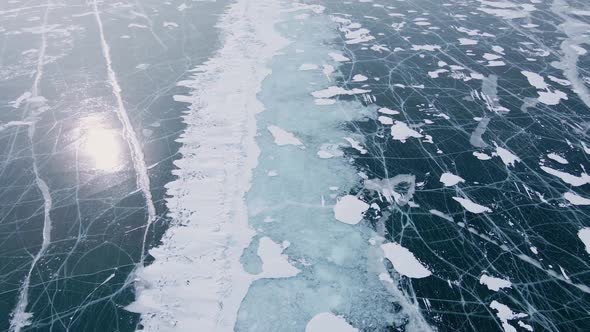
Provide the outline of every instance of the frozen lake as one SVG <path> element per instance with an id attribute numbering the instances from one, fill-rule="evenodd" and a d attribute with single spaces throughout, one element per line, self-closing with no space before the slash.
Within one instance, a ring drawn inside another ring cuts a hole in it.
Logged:
<path id="1" fill-rule="evenodd" d="M 524 331 L 581 331 L 590 329 L 590 158 L 590 5 L 581 0 L 391 0 L 318 1 L 257 0 L 11 1 L 0 3 L 0 329 L 4 331 Z"/>

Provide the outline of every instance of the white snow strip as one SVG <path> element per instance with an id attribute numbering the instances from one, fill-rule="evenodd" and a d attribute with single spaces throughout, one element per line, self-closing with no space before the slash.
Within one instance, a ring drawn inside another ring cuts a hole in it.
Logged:
<path id="1" fill-rule="evenodd" d="M 452 217 L 438 210 L 432 209 L 428 211 L 431 213 L 431 214 L 447 220 L 450 221 L 454 221 Z"/>
<path id="2" fill-rule="evenodd" d="M 490 305 L 491 308 L 497 311 L 496 315 L 502 324 L 502 328 L 503 328 L 505 332 L 518 332 L 513 326 L 509 324 L 509 321 L 512 320 L 527 317 L 527 315 L 523 313 L 515 313 L 507 306 L 501 303 L 494 300 Z"/>
<path id="3" fill-rule="evenodd" d="M 364 213 L 368 210 L 369 206 L 368 204 L 362 201 L 355 196 L 351 195 L 346 195 L 338 199 L 336 204 L 334 207 L 334 214 L 336 219 L 341 222 L 348 224 L 357 224 L 363 219 Z"/>
<path id="4" fill-rule="evenodd" d="M 19 289 L 18 300 L 11 314 L 9 329 L 10 332 L 20 332 L 22 328 L 31 325 L 31 319 L 33 314 L 26 311 L 28 304 L 28 299 L 31 276 L 37 264 L 47 250 L 51 242 L 51 234 L 52 222 L 50 214 L 52 207 L 52 199 L 49 188 L 45 181 L 40 176 L 36 154 L 33 149 L 32 156 L 32 162 L 36 185 L 41 193 L 43 198 L 43 206 L 44 216 L 41 246 L 33 258 L 28 271 Z M 45 55 L 47 47 L 47 26 L 49 10 L 49 6 L 45 10 L 41 35 L 41 45 L 38 53 L 36 71 L 30 95 L 24 94 L 14 103 L 16 109 L 25 98 L 46 100 L 39 94 L 39 87 L 44 71 Z M 34 122 L 29 125 L 28 136 L 33 147 L 33 140 L 35 132 L 35 124 Z M 46 3 L 50 6 L 50 0 Z"/>
<path id="5" fill-rule="evenodd" d="M 446 69 L 439 69 L 432 71 L 428 71 L 428 75 L 432 78 L 438 78 L 440 74 L 448 72 L 448 70 Z"/>
<path id="6" fill-rule="evenodd" d="M 563 194 L 564 198 L 572 204 L 575 205 L 590 205 L 590 199 L 580 196 L 579 195 L 575 193 L 570 191 Z"/>
<path id="7" fill-rule="evenodd" d="M 458 197 L 453 197 L 453 199 L 459 203 L 469 212 L 477 214 L 487 212 L 491 212 L 493 211 L 489 208 L 481 205 L 474 202 L 469 199 Z"/>
<path id="8" fill-rule="evenodd" d="M 304 332 L 357 332 L 359 330 L 353 327 L 343 318 L 327 312 L 326 312 L 315 315 L 308 323 Z"/>
<path id="9" fill-rule="evenodd" d="M 365 76 L 361 74 L 357 74 L 353 76 L 352 80 L 355 82 L 363 82 L 368 80 L 368 77 Z"/>
<path id="10" fill-rule="evenodd" d="M 503 279 L 483 274 L 480 278 L 479 282 L 483 285 L 486 285 L 488 289 L 495 291 L 498 291 L 503 288 L 511 288 L 512 284 L 510 281 Z"/>
<path id="11" fill-rule="evenodd" d="M 229 332 L 234 330 L 238 309 L 252 282 L 261 277 L 247 273 L 239 262 L 243 251 L 250 243 L 254 232 L 249 226 L 244 196 L 251 186 L 252 169 L 256 166 L 259 152 L 256 142 L 256 115 L 265 109 L 257 98 L 263 80 L 270 72 L 267 66 L 271 58 L 289 43 L 273 29 L 284 9 L 278 0 L 256 1 L 238 0 L 228 6 L 218 23 L 222 36 L 222 45 L 214 57 L 196 69 L 192 80 L 183 82 L 184 86 L 192 89 L 193 103 L 183 119 L 187 125 L 179 141 L 182 145 L 180 152 L 182 157 L 175 162 L 177 179 L 167 185 L 169 215 L 173 221 L 161 240 L 161 245 L 149 251 L 155 259 L 152 264 L 136 271 L 136 301 L 126 308 L 141 315 L 141 323 L 146 331 L 174 331 L 178 332 L 211 331 Z M 263 240 L 262 256 L 269 256 Z M 273 264 L 264 267 L 272 271 Z"/>
<path id="12" fill-rule="evenodd" d="M 412 50 L 417 51 L 431 51 L 440 50 L 441 48 L 441 46 L 437 45 L 412 45 Z"/>
<path id="13" fill-rule="evenodd" d="M 15 100 L 9 103 L 13 108 L 19 108 L 23 101 L 27 101 L 31 96 L 31 92 L 27 91 L 28 92 L 25 92 Z M 44 51 L 43 47 L 41 51 L 44 52 Z"/>
<path id="14" fill-rule="evenodd" d="M 352 90 L 347 90 L 341 87 L 333 86 L 332 86 L 325 89 L 317 91 L 310 93 L 316 98 L 329 98 L 340 95 L 350 95 L 361 94 L 371 92 L 371 90 L 362 89 L 356 88 L 350 89 Z"/>
<path id="15" fill-rule="evenodd" d="M 511 167 L 509 166 L 514 167 L 515 163 L 522 161 L 518 157 L 508 150 L 504 148 L 497 146 L 496 147 L 496 152 L 492 154 L 495 156 L 499 156 L 505 165 Z"/>
<path id="16" fill-rule="evenodd" d="M 411 251 L 397 243 L 386 243 L 381 245 L 384 255 L 392 264 L 395 270 L 402 275 L 412 278 L 424 278 L 429 276 L 432 274 L 415 256 Z"/>
<path id="17" fill-rule="evenodd" d="M 547 173 L 560 178 L 563 181 L 573 186 L 581 186 L 590 183 L 590 176 L 584 172 L 580 176 L 576 176 L 568 173 L 556 170 L 545 166 L 541 166 L 541 169 Z"/>
<path id="18" fill-rule="evenodd" d="M 361 145 L 361 143 L 351 138 L 347 137 L 346 136 L 345 140 L 348 141 L 352 148 L 356 149 L 358 151 L 362 154 L 366 154 L 368 152 L 366 148 Z"/>
<path id="19" fill-rule="evenodd" d="M 478 44 L 478 41 L 476 40 L 465 38 L 458 38 L 460 45 L 474 45 Z"/>
<path id="20" fill-rule="evenodd" d="M 315 64 L 302 64 L 299 68 L 299 70 L 304 71 L 312 70 L 316 70 L 319 69 L 319 66 Z"/>
<path id="21" fill-rule="evenodd" d="M 391 115 L 395 115 L 400 114 L 400 112 L 395 110 L 392 110 L 388 108 L 382 107 L 384 108 L 379 108 L 378 111 L 380 113 Z"/>
<path id="22" fill-rule="evenodd" d="M 440 180 L 444 185 L 445 186 L 453 186 L 459 183 L 461 183 L 465 182 L 465 180 L 459 176 L 456 175 L 449 172 L 446 172 L 441 175 Z"/>
<path id="23" fill-rule="evenodd" d="M 586 252 L 590 254 L 590 227 L 586 227 L 581 229 L 578 231 L 578 236 L 585 246 Z"/>
<path id="24" fill-rule="evenodd" d="M 542 103 L 549 105 L 558 105 L 561 99 L 568 100 L 567 94 L 559 90 L 551 91 L 549 85 L 545 81 L 543 77 L 538 74 L 532 72 L 526 71 L 521 71 L 522 74 L 527 77 L 528 82 L 533 86 L 537 88 L 539 96 L 538 100 Z"/>
<path id="25" fill-rule="evenodd" d="M 272 135 L 276 144 L 280 146 L 287 145 L 303 145 L 303 143 L 293 134 L 277 126 L 272 125 L 267 127 L 267 128 Z"/>
<path id="26" fill-rule="evenodd" d="M 346 62 L 351 60 L 347 57 L 341 54 L 341 53 L 332 52 L 328 54 L 334 61 L 339 62 Z"/>
<path id="27" fill-rule="evenodd" d="M 110 47 L 107 42 L 104 32 L 102 20 L 98 9 L 97 0 L 93 0 L 93 11 L 98 27 L 99 34 L 102 53 L 106 64 L 108 81 L 111 87 L 112 92 L 115 97 L 117 104 L 116 114 L 122 125 L 122 135 L 125 139 L 130 149 L 134 169 L 136 173 L 136 183 L 145 200 L 148 214 L 148 218 L 146 224 L 142 244 L 141 265 L 145 257 L 145 245 L 150 228 L 156 217 L 156 210 L 152 199 L 152 195 L 150 189 L 150 181 L 147 167 L 141 145 L 131 123 L 121 95 L 122 90 L 119 84 L 117 76 L 112 66 L 112 62 L 110 52 Z"/>
<path id="28" fill-rule="evenodd" d="M 490 160 L 492 157 L 484 153 L 475 151 L 477 152 L 473 152 L 473 155 L 480 160 Z"/>
<path id="29" fill-rule="evenodd" d="M 264 237 L 259 240 L 259 244 L 257 252 L 262 261 L 262 271 L 260 276 L 266 278 L 281 278 L 296 276 L 300 271 L 289 263 L 288 257 L 282 253 L 288 246 L 288 244 L 277 244 L 268 237 Z"/>
<path id="30" fill-rule="evenodd" d="M 570 163 L 566 159 L 559 155 L 555 153 L 550 153 L 546 155 L 548 158 L 553 160 L 561 164 L 568 164 Z"/>
<path id="31" fill-rule="evenodd" d="M 489 53 L 485 53 L 483 56 L 483 58 L 490 61 L 499 59 L 502 57 L 496 54 Z"/>
<path id="32" fill-rule="evenodd" d="M 391 134 L 394 140 L 400 140 L 398 141 L 404 142 L 409 138 L 421 138 L 424 136 L 412 129 L 405 123 L 400 121 L 395 121 L 395 123 L 391 128 Z"/>

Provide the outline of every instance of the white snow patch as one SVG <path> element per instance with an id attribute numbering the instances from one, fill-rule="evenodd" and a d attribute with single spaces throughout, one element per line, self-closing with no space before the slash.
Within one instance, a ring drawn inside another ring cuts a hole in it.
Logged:
<path id="1" fill-rule="evenodd" d="M 357 74 L 353 76 L 352 80 L 355 82 L 363 82 L 368 80 L 368 77 L 365 76 L 361 74 Z"/>
<path id="2" fill-rule="evenodd" d="M 581 229 L 578 231 L 578 236 L 583 243 L 584 243 L 586 251 L 590 254 L 590 227 L 586 227 Z"/>
<path id="3" fill-rule="evenodd" d="M 470 200 L 470 199 L 458 197 L 453 197 L 453 199 L 459 203 L 468 211 L 472 213 L 478 214 L 486 212 L 491 212 L 493 211 L 489 208 L 485 206 L 476 203 Z"/>
<path id="4" fill-rule="evenodd" d="M 265 278 L 282 278 L 291 277 L 296 275 L 301 271 L 289 263 L 288 257 L 282 253 L 288 247 L 288 243 L 279 244 L 274 242 L 268 237 L 264 237 L 259 240 L 259 244 L 257 252 L 262 261 L 262 273 L 258 276 Z"/>
<path id="5" fill-rule="evenodd" d="M 417 51 L 431 51 L 440 50 L 441 48 L 441 46 L 437 45 L 412 45 L 412 50 Z"/>
<path id="6" fill-rule="evenodd" d="M 541 166 L 541 169 L 547 173 L 560 178 L 563 181 L 573 186 L 581 186 L 590 183 L 590 176 L 584 172 L 580 176 L 576 176 L 568 173 L 556 170 L 545 166 Z"/>
<path id="7" fill-rule="evenodd" d="M 473 155 L 480 160 L 490 160 L 492 157 L 490 155 L 480 152 L 475 151 L 474 153 L 473 151 Z"/>
<path id="8" fill-rule="evenodd" d="M 388 108 L 382 107 L 384 108 L 379 108 L 378 111 L 380 113 L 391 115 L 395 115 L 400 114 L 400 112 L 395 110 L 392 110 Z"/>
<path id="9" fill-rule="evenodd" d="M 392 264 L 395 270 L 402 275 L 412 278 L 424 278 L 430 276 L 432 273 L 423 265 L 418 260 L 412 252 L 406 248 L 396 243 L 386 243 L 381 245 L 384 255 Z"/>
<path id="10" fill-rule="evenodd" d="M 502 324 L 502 328 L 503 328 L 505 332 L 518 332 L 513 326 L 509 324 L 509 320 L 513 320 L 515 319 L 527 317 L 527 315 L 523 313 L 515 313 L 507 306 L 501 303 L 494 300 L 490 305 L 491 308 L 497 311 L 496 315 Z"/>
<path id="11" fill-rule="evenodd" d="M 497 146 L 496 147 L 496 152 L 492 154 L 495 156 L 499 156 L 503 162 L 506 166 L 514 166 L 516 162 L 520 162 L 522 160 L 508 150 L 504 148 Z"/>
<path id="12" fill-rule="evenodd" d="M 569 163 L 566 159 L 559 155 L 555 153 L 550 153 L 546 155 L 548 158 L 553 160 L 561 164 L 569 164 Z"/>
<path id="13" fill-rule="evenodd" d="M 444 185 L 445 186 L 453 186 L 459 183 L 461 183 L 465 182 L 465 180 L 459 176 L 456 175 L 449 172 L 446 172 L 441 175 L 440 180 Z"/>
<path id="14" fill-rule="evenodd" d="M 379 122 L 385 125 L 392 125 L 394 123 L 393 119 L 385 116 L 379 116 L 378 119 Z"/>
<path id="15" fill-rule="evenodd" d="M 575 193 L 570 191 L 563 194 L 564 198 L 572 204 L 575 205 L 590 205 L 590 199 L 580 196 L 579 195 Z"/>
<path id="16" fill-rule="evenodd" d="M 328 54 L 334 61 L 339 62 L 346 62 L 351 60 L 347 57 L 341 54 L 341 53 L 332 52 Z"/>
<path id="17" fill-rule="evenodd" d="M 485 53 L 483 56 L 483 58 L 490 61 L 499 59 L 502 57 L 496 54 L 489 53 Z"/>
<path id="18" fill-rule="evenodd" d="M 332 86 L 325 89 L 317 91 L 311 93 L 314 97 L 319 98 L 330 98 L 339 95 L 350 95 L 361 94 L 371 92 L 371 90 L 362 89 L 356 88 L 350 89 L 352 90 L 347 90 L 341 87 L 333 86 Z"/>
<path id="19" fill-rule="evenodd" d="M 511 288 L 512 284 L 510 281 L 503 279 L 483 274 L 480 278 L 479 283 L 480 281 L 480 284 L 486 285 L 488 289 L 495 291 L 498 291 L 503 288 Z"/>
<path id="20" fill-rule="evenodd" d="M 476 40 L 465 38 L 458 38 L 460 45 L 474 45 L 478 44 L 478 41 Z"/>
<path id="21" fill-rule="evenodd" d="M 365 147 L 362 146 L 361 143 L 351 138 L 347 137 L 346 136 L 345 140 L 348 141 L 352 148 L 356 149 L 358 151 L 362 154 L 366 154 L 368 152 Z"/>
<path id="22" fill-rule="evenodd" d="M 431 214 L 447 220 L 450 221 L 454 221 L 452 217 L 440 211 L 435 209 L 428 210 Z"/>
<path id="23" fill-rule="evenodd" d="M 402 142 L 404 142 L 409 138 L 421 138 L 424 136 L 412 129 L 405 123 L 400 121 L 395 121 L 395 123 L 391 128 L 391 134 L 394 140 L 398 140 Z"/>
<path id="24" fill-rule="evenodd" d="M 542 103 L 549 105 L 558 105 L 561 99 L 568 100 L 567 94 L 559 90 L 551 91 L 549 86 L 541 75 L 528 71 L 520 71 L 527 79 L 529 83 L 536 88 L 539 95 L 538 100 Z"/>
<path id="25" fill-rule="evenodd" d="M 358 330 L 347 323 L 345 319 L 341 317 L 328 312 L 324 312 L 316 315 L 308 322 L 306 327 L 305 332 L 358 332 Z"/>
<path id="26" fill-rule="evenodd" d="M 299 70 L 302 71 L 316 70 L 319 69 L 319 66 L 315 64 L 306 64 L 308 63 L 300 65 Z"/>
<path id="27" fill-rule="evenodd" d="M 368 210 L 369 206 L 368 204 L 362 201 L 355 196 L 351 195 L 346 195 L 338 199 L 334 209 L 335 218 L 339 221 L 348 224 L 357 224 L 363 219 L 364 213 Z"/>
<path id="28" fill-rule="evenodd" d="M 252 282 L 260 277 L 244 272 L 240 259 L 244 249 L 248 247 L 255 232 L 250 228 L 244 197 L 251 185 L 252 169 L 256 166 L 259 149 L 256 144 L 256 114 L 265 109 L 257 98 L 263 80 L 270 72 L 266 66 L 272 57 L 289 43 L 274 28 L 280 19 L 283 8 L 280 1 L 259 1 L 237 0 L 227 7 L 217 26 L 222 30 L 222 46 L 210 60 L 195 69 L 192 79 L 181 83 L 192 90 L 193 102 L 189 112 L 184 115 L 186 129 L 179 139 L 181 158 L 176 161 L 175 180 L 167 185 L 169 215 L 173 221 L 163 236 L 161 244 L 148 251 L 155 259 L 150 265 L 138 268 L 134 273 L 136 301 L 125 309 L 141 314 L 141 323 L 146 331 L 233 331 L 239 308 Z M 267 258 L 271 256 L 263 241 L 262 254 Z M 272 258 L 264 267 L 273 272 Z M 177 7 L 182 10 L 187 8 L 185 3 Z"/>
<path id="29" fill-rule="evenodd" d="M 269 125 L 267 128 L 272 135 L 276 144 L 280 146 L 287 145 L 303 145 L 301 141 L 297 137 L 291 133 L 279 127 L 274 125 Z"/>

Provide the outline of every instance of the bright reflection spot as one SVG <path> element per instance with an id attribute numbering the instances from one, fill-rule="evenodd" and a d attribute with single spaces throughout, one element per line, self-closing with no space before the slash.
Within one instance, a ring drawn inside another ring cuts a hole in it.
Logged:
<path id="1" fill-rule="evenodd" d="M 109 172 L 114 172 L 121 169 L 124 162 L 121 157 L 121 145 L 122 141 L 118 131 L 107 127 L 100 117 L 89 117 L 84 119 L 79 129 L 80 137 L 80 153 L 85 156 L 89 157 L 93 163 L 94 169 Z"/>

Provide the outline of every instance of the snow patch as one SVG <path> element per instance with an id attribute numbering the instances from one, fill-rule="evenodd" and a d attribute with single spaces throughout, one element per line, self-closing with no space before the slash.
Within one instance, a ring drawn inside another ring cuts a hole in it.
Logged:
<path id="1" fill-rule="evenodd" d="M 432 273 L 423 265 L 418 260 L 412 252 L 406 248 L 396 243 L 386 243 L 381 245 L 384 255 L 392 264 L 395 270 L 402 275 L 412 278 L 424 278 L 430 276 Z"/>
<path id="2" fill-rule="evenodd" d="M 357 224 L 363 219 L 364 213 L 368 210 L 369 206 L 368 204 L 362 201 L 355 196 L 351 195 L 347 195 L 338 199 L 336 204 L 334 207 L 334 214 L 336 219 L 341 222 L 348 224 Z"/>
<path id="3" fill-rule="evenodd" d="M 293 134 L 277 126 L 272 125 L 267 127 L 267 128 L 272 135 L 276 144 L 280 146 L 287 145 L 297 145 L 295 146 L 303 145 L 301 141 Z"/>
<path id="4" fill-rule="evenodd" d="M 478 214 L 486 212 L 491 212 L 493 211 L 489 208 L 485 206 L 476 203 L 470 200 L 470 199 L 458 197 L 453 197 L 453 200 L 457 201 L 459 203 L 468 211 L 472 213 Z"/>
<path id="5" fill-rule="evenodd" d="M 325 312 L 315 315 L 308 323 L 304 332 L 358 332 L 358 330 L 347 323 L 345 319 L 339 316 L 333 315 L 335 314 Z"/>

